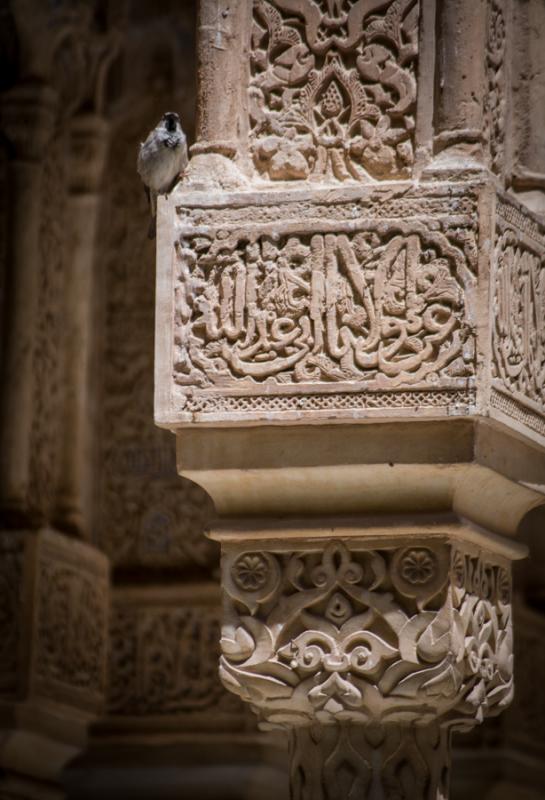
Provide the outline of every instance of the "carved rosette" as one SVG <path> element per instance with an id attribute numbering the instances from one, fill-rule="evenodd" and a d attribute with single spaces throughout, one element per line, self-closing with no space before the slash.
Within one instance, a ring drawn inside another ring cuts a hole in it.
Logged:
<path id="1" fill-rule="evenodd" d="M 223 560 L 224 616 L 220 673 L 225 686 L 250 703 L 266 727 L 329 725 L 341 720 L 361 724 L 430 724 L 438 720 L 447 724 L 473 724 L 508 705 L 513 693 L 510 567 L 506 561 L 469 545 L 416 539 L 410 543 L 372 548 L 364 542 L 331 541 L 323 548 L 303 541 L 294 549 L 253 549 L 249 544 L 225 546 Z"/>

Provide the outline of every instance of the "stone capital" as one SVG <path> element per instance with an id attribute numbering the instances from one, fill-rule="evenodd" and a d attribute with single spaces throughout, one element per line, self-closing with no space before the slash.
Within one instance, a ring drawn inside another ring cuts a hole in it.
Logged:
<path id="1" fill-rule="evenodd" d="M 108 146 L 108 122 L 94 114 L 80 114 L 72 119 L 70 127 L 70 137 L 69 141 L 70 153 L 70 160 L 69 175 L 71 191 L 77 194 L 95 194 L 99 188 L 105 164 Z"/>
<path id="2" fill-rule="evenodd" d="M 294 541 L 289 543 L 249 541 L 223 543 L 222 582 L 225 595 L 220 674 L 225 685 L 250 703 L 266 726 L 304 727 L 349 722 L 359 725 L 413 724 L 469 727 L 510 704 L 513 688 L 510 560 L 489 550 L 447 537 L 397 536 L 384 541 L 362 538 Z"/>
<path id="3" fill-rule="evenodd" d="M 0 116 L 5 135 L 13 148 L 17 159 L 30 162 L 39 161 L 43 156 L 45 148 L 53 133 L 57 106 L 57 98 L 55 92 L 44 84 L 37 82 L 27 82 L 17 86 L 2 95 L 0 99 Z"/>

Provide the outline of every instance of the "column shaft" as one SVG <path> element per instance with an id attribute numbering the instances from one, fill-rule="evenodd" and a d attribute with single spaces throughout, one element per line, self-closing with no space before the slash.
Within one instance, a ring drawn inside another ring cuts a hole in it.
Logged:
<path id="1" fill-rule="evenodd" d="M 21 86 L 5 98 L 2 104 L 2 118 L 7 137 L 15 151 L 10 174 L 11 208 L 11 236 L 10 240 L 8 290 L 10 300 L 7 316 L 4 362 L 0 439 L 1 465 L 0 500 L 4 510 L 20 515 L 26 507 L 29 481 L 31 423 L 33 413 L 35 338 L 35 316 L 38 303 L 38 259 L 42 169 L 40 159 L 52 131 L 53 121 L 53 98 L 50 91 L 38 85 Z"/>
<path id="2" fill-rule="evenodd" d="M 449 733 L 435 724 L 426 727 L 385 725 L 365 726 L 341 723 L 333 726 L 294 728 L 290 735 L 290 778 L 291 800 L 398 800 L 403 797 L 409 800 L 444 800 L 448 793 Z"/>
<path id="3" fill-rule="evenodd" d="M 105 124 L 96 117 L 81 117 L 74 120 L 71 140 L 72 150 L 70 207 L 73 237 L 66 286 L 65 319 L 67 345 L 65 374 L 66 380 L 66 392 L 64 408 L 64 435 L 62 444 L 57 519 L 62 527 L 84 532 L 89 523 L 91 484 L 92 401 L 91 364 L 93 350 L 95 242 L 100 200 L 99 190 L 107 142 Z"/>
<path id="4" fill-rule="evenodd" d="M 437 48 L 435 123 L 435 148 L 437 152 L 453 145 L 480 145 L 483 137 L 484 111 L 484 98 L 486 83 L 486 61 L 485 56 L 487 9 L 486 0 L 443 0 L 439 4 L 437 18 L 438 41 Z"/>
<path id="5" fill-rule="evenodd" d="M 237 151 L 239 139 L 247 105 L 245 97 L 245 85 L 246 55 L 249 39 L 248 28 L 251 17 L 249 0 L 202 0 L 199 7 L 197 56 L 199 97 L 197 116 L 197 141 L 192 152 L 214 152 L 233 157 Z"/>

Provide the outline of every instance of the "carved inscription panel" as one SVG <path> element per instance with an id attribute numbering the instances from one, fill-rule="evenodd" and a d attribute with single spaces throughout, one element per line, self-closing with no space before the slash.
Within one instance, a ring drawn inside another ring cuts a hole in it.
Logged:
<path id="1" fill-rule="evenodd" d="M 254 0 L 249 93 L 250 123 L 250 147 L 257 171 L 270 180 L 322 179 L 361 180 L 409 177 L 414 159 L 414 142 L 419 5 L 415 0 Z"/>
<path id="2" fill-rule="evenodd" d="M 545 437 L 545 237 L 543 229 L 532 217 L 525 215 L 514 205 L 498 200 L 492 318 L 492 389 L 491 406 L 536 433 Z"/>
<path id="3" fill-rule="evenodd" d="M 180 421 L 198 421 L 220 415 L 306 415 L 322 411 L 365 415 L 370 411 L 414 408 L 467 413 L 474 402 L 475 358 L 475 293 L 477 276 L 475 196 L 440 196 L 435 189 L 415 198 L 408 188 L 365 198 L 356 193 L 327 203 L 319 194 L 314 201 L 287 194 L 274 206 L 256 194 L 241 207 L 234 197 L 229 207 L 206 208 L 189 202 L 179 209 L 174 272 L 174 344 L 171 367 L 175 411 Z"/>

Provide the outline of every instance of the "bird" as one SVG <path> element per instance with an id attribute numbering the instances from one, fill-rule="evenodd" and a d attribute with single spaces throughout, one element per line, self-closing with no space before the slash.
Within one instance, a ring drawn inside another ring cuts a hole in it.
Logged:
<path id="1" fill-rule="evenodd" d="M 150 206 L 152 217 L 148 233 L 149 238 L 155 238 L 156 225 L 157 195 L 162 194 L 168 194 L 174 186 L 178 178 L 187 168 L 188 160 L 187 140 L 182 128 L 179 116 L 176 112 L 166 112 L 157 125 L 149 134 L 144 142 L 140 144 L 137 161 L 137 171 L 143 182 Z"/>

